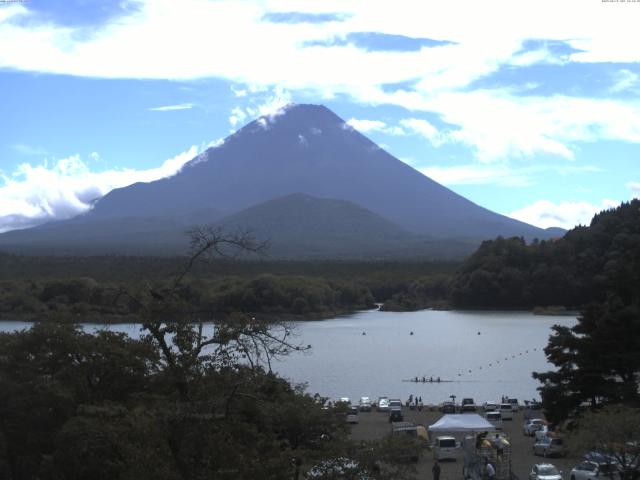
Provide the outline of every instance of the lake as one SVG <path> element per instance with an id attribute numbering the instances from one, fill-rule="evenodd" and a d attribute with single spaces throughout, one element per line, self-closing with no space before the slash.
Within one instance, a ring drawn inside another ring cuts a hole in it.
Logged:
<path id="1" fill-rule="evenodd" d="M 416 312 L 394 312 L 366 311 L 322 321 L 295 322 L 299 343 L 313 346 L 310 352 L 292 355 L 274 364 L 274 369 L 293 382 L 307 382 L 310 394 L 316 392 L 333 399 L 346 396 L 356 400 L 361 396 L 376 398 L 382 395 L 404 399 L 410 395 L 421 396 L 424 403 L 439 403 L 456 394 L 458 401 L 463 397 L 473 397 L 478 404 L 488 400 L 499 400 L 502 395 L 523 399 L 539 398 L 536 389 L 539 385 L 531 376 L 531 371 L 545 371 L 553 368 L 547 362 L 543 351 L 554 324 L 570 326 L 576 323 L 575 317 L 542 316 L 524 312 L 431 311 L 424 310 Z M 106 328 L 125 332 L 134 337 L 139 336 L 139 326 L 134 324 L 103 325 L 87 324 L 87 329 Z M 26 322 L 0 322 L 0 331 L 10 331 L 30 327 Z M 441 383 L 406 382 L 415 376 L 446 380 Z"/>

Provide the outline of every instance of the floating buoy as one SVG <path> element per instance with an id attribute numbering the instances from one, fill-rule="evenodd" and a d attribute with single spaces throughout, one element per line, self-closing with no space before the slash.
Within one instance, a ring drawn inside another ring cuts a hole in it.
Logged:
<path id="1" fill-rule="evenodd" d="M 477 335 L 481 335 L 481 332 L 479 331 L 478 330 Z"/>
<path id="2" fill-rule="evenodd" d="M 411 330 L 410 335 L 414 335 L 414 332 L 412 331 Z"/>

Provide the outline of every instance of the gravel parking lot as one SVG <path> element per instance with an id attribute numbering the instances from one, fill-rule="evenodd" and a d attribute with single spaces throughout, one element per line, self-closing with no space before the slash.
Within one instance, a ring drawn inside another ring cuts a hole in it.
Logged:
<path id="1" fill-rule="evenodd" d="M 552 463 L 562 471 L 565 479 L 569 479 L 569 470 L 579 463 L 580 459 L 569 455 L 565 458 L 545 458 L 533 455 L 532 449 L 534 438 L 523 435 L 524 414 L 522 410 L 514 414 L 513 420 L 505 420 L 503 430 L 510 437 L 512 449 L 512 470 L 520 480 L 528 480 L 529 473 L 533 465 L 537 463 Z M 353 425 L 351 434 L 352 438 L 358 440 L 369 440 L 378 439 L 390 434 L 392 425 L 388 422 L 388 414 L 384 412 L 376 412 L 374 408 L 372 412 L 359 412 L 359 424 Z M 406 421 L 427 427 L 433 424 L 442 417 L 442 413 L 437 411 L 419 411 L 403 408 Z M 462 480 L 463 461 L 462 456 L 456 461 L 441 461 L 441 480 Z M 432 451 L 426 450 L 417 464 L 417 479 L 432 479 L 431 468 L 433 464 Z M 535 416 L 539 416 L 542 412 L 532 412 Z"/>

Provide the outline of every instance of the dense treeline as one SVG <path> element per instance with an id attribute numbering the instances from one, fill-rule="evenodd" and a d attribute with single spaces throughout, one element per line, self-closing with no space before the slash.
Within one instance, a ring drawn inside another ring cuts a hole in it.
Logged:
<path id="1" fill-rule="evenodd" d="M 524 246 L 518 240 L 501 240 L 483 245 L 483 251 L 472 260 L 482 269 L 484 281 L 465 292 L 464 276 L 458 279 L 458 289 L 453 293 L 466 302 L 480 302 L 479 292 L 484 292 L 490 300 L 504 305 L 508 300 L 503 293 L 511 287 L 502 278 L 505 270 L 511 272 L 512 292 L 517 302 L 583 305 L 577 323 L 571 327 L 555 325 L 545 350 L 548 360 L 557 368 L 547 372 L 537 372 L 532 375 L 542 383 L 540 390 L 547 419 L 558 424 L 568 418 L 581 416 L 586 408 L 594 410 L 609 406 L 614 409 L 622 406 L 636 411 L 640 406 L 640 200 L 634 200 L 615 209 L 595 215 L 590 227 L 580 227 L 571 231 L 561 240 Z M 473 284 L 474 272 L 468 272 L 466 285 Z"/>
<path id="2" fill-rule="evenodd" d="M 464 308 L 532 308 L 536 306 L 562 305 L 568 308 L 580 307 L 592 302 L 603 302 L 607 296 L 607 292 L 614 290 L 626 298 L 637 293 L 640 283 L 637 273 L 640 269 L 640 201 L 634 200 L 614 210 L 605 211 L 596 215 L 588 227 L 578 227 L 568 232 L 563 238 L 547 241 L 535 241 L 527 245 L 522 238 L 501 238 L 483 243 L 475 254 L 466 260 L 455 276 L 451 286 L 451 297 L 453 305 Z"/>
<path id="3" fill-rule="evenodd" d="M 314 318 L 332 316 L 346 312 L 374 307 L 374 299 L 369 289 L 358 284 L 307 277 L 261 275 L 253 279 L 230 278 L 215 280 L 193 279 L 185 284 L 184 288 L 188 291 L 192 309 L 207 320 L 219 319 L 235 311 L 242 311 L 259 314 Z M 124 321 L 134 319 L 138 312 L 138 305 L 122 292 L 148 288 L 160 292 L 170 281 L 119 283 L 106 282 L 100 283 L 90 278 L 61 278 L 32 281 L 0 281 L 0 318 L 37 320 L 42 319 L 52 319 L 60 321 Z"/>
<path id="4" fill-rule="evenodd" d="M 289 315 L 293 318 L 319 318 L 372 307 L 375 302 L 385 302 L 394 297 L 388 308 L 399 310 L 423 308 L 442 298 L 440 285 L 434 298 L 431 294 L 423 298 L 428 289 L 423 286 L 431 282 L 446 283 L 458 264 L 453 263 L 423 262 L 279 261 L 212 259 L 203 259 L 189 271 L 189 285 L 195 305 L 204 315 L 219 316 L 237 310 L 272 315 Z M 124 289 L 135 289 L 150 285 L 160 289 L 184 266 L 185 257 L 136 257 L 114 256 L 79 257 L 35 257 L 0 254 L 0 319 L 27 319 L 50 318 L 69 320 L 125 321 L 135 314 L 135 306 L 119 293 Z"/>
<path id="5" fill-rule="evenodd" d="M 434 274 L 430 276 L 420 277 L 414 281 L 408 284 L 406 288 L 394 294 L 383 304 L 382 309 L 388 311 L 414 311 L 427 308 L 447 308 L 449 305 L 449 288 L 451 280 L 451 275 L 443 274 Z"/>

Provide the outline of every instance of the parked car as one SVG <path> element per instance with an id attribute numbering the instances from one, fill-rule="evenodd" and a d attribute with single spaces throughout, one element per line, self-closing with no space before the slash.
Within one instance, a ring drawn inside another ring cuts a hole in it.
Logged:
<path id="1" fill-rule="evenodd" d="M 513 412 L 511 404 L 507 403 L 502 403 L 498 405 L 498 410 L 502 415 L 502 419 L 505 420 L 512 420 L 513 418 Z"/>
<path id="2" fill-rule="evenodd" d="M 404 418 L 403 413 L 401 408 L 391 406 L 389 412 L 389 422 L 399 422 L 403 421 Z"/>
<path id="3" fill-rule="evenodd" d="M 565 456 L 566 452 L 563 438 L 559 438 L 546 436 L 538 442 L 533 445 L 533 453 L 536 455 L 541 455 L 545 457 L 550 456 Z"/>
<path id="4" fill-rule="evenodd" d="M 513 398 L 508 398 L 507 401 L 512 407 L 512 411 L 514 412 L 518 412 L 519 410 L 519 404 L 517 399 Z"/>
<path id="5" fill-rule="evenodd" d="M 385 412 L 389 411 L 389 401 L 387 397 L 379 397 L 377 405 L 377 411 L 381 412 Z"/>
<path id="6" fill-rule="evenodd" d="M 456 408 L 454 403 L 446 401 L 447 402 L 443 402 L 441 407 L 442 413 L 448 414 L 452 413 L 456 413 Z"/>
<path id="7" fill-rule="evenodd" d="M 390 399 L 389 401 L 389 405 L 390 409 L 395 408 L 403 409 L 402 408 L 402 403 L 400 399 Z"/>
<path id="8" fill-rule="evenodd" d="M 487 401 L 483 403 L 483 408 L 485 412 L 492 411 L 496 411 L 497 409 L 497 402 Z"/>
<path id="9" fill-rule="evenodd" d="M 464 413 L 465 412 L 475 412 L 477 411 L 477 407 L 473 399 L 474 398 L 463 398 L 461 404 L 460 411 Z"/>
<path id="10" fill-rule="evenodd" d="M 532 469 L 529 475 L 529 480 L 562 480 L 562 472 L 557 469 L 554 465 L 546 463 L 540 464 L 535 464 Z"/>
<path id="11" fill-rule="evenodd" d="M 435 440 L 433 450 L 434 459 L 440 460 L 447 459 L 457 460 L 457 458 L 459 455 L 459 448 L 457 443 L 455 437 L 449 436 L 438 436 Z"/>
<path id="12" fill-rule="evenodd" d="M 494 426 L 496 430 L 502 430 L 503 426 L 502 417 L 501 413 L 498 411 L 490 411 L 492 412 L 487 412 L 485 415 L 486 420 Z"/>
<path id="13" fill-rule="evenodd" d="M 342 397 L 335 403 L 344 403 L 348 405 L 351 405 L 351 401 L 350 398 L 346 397 Z"/>
<path id="14" fill-rule="evenodd" d="M 524 435 L 529 436 L 534 436 L 536 431 L 540 430 L 544 426 L 546 422 L 542 419 L 538 418 L 535 418 L 528 420 L 524 423 L 523 427 L 523 431 Z"/>
<path id="15" fill-rule="evenodd" d="M 553 435 L 549 435 L 552 433 L 549 429 L 548 425 L 545 424 L 538 430 L 534 434 L 536 442 L 537 442 L 541 441 L 544 437 Z"/>
<path id="16" fill-rule="evenodd" d="M 358 415 L 359 411 L 359 409 L 358 408 L 354 406 L 350 406 L 347 412 L 346 418 L 346 422 L 350 424 L 355 424 L 359 423 Z"/>
<path id="17" fill-rule="evenodd" d="M 371 401 L 369 397 L 364 396 L 360 398 L 359 403 L 359 407 L 360 411 L 363 411 L 370 412 L 372 409 Z"/>
<path id="18" fill-rule="evenodd" d="M 603 453 L 597 450 L 593 450 L 588 452 L 584 454 L 584 459 L 601 464 L 616 464 L 618 463 L 614 456 L 610 454 Z"/>
<path id="19" fill-rule="evenodd" d="M 613 478 L 617 478 L 619 475 L 618 469 L 616 465 L 609 463 L 601 463 L 589 460 L 585 460 L 571 470 L 570 475 L 570 480 L 592 480 L 597 477 Z"/>

